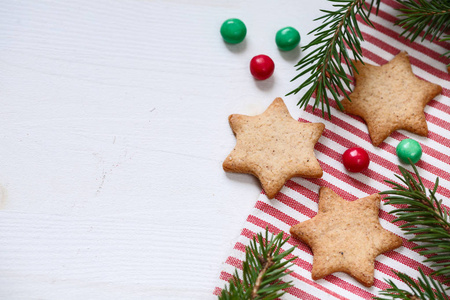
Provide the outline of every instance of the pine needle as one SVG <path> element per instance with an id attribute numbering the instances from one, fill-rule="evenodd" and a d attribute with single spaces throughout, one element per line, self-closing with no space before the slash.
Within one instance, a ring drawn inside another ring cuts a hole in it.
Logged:
<path id="1" fill-rule="evenodd" d="M 399 166 L 402 177 L 396 175 L 397 179 L 401 180 L 401 184 L 390 181 L 385 181 L 393 186 L 394 189 L 379 193 L 388 195 L 386 205 L 398 205 L 401 207 L 390 212 L 390 214 L 395 214 L 396 218 L 393 223 L 402 221 L 404 223 L 400 227 L 405 234 L 415 236 L 408 240 L 420 244 L 412 249 L 422 249 L 419 254 L 430 256 L 423 262 L 432 262 L 431 267 L 437 270 L 427 277 L 419 267 L 420 277 L 415 280 L 403 273 L 394 272 L 399 278 L 403 282 L 408 286 L 409 290 L 406 290 L 399 287 L 391 280 L 385 280 L 391 287 L 380 292 L 380 295 L 389 296 L 389 298 L 376 297 L 375 299 L 383 300 L 388 299 L 435 299 L 448 300 L 449 298 L 445 290 L 440 283 L 431 277 L 431 275 L 440 276 L 444 276 L 446 282 L 450 281 L 450 217 L 449 210 L 442 205 L 442 200 L 437 199 L 436 194 L 439 184 L 439 178 L 437 178 L 432 189 L 427 189 L 424 185 L 417 168 L 410 162 L 413 168 L 414 174 L 411 173 L 403 167 Z"/>
<path id="2" fill-rule="evenodd" d="M 425 262 L 432 262 L 432 267 L 436 267 L 439 269 L 434 274 L 440 274 L 450 278 L 450 243 L 450 218 L 448 210 L 442 204 L 442 200 L 437 200 L 436 193 L 439 183 L 438 177 L 433 188 L 427 190 L 424 185 L 416 167 L 412 165 L 414 171 L 414 175 L 399 165 L 399 169 L 403 177 L 401 180 L 406 186 L 395 184 L 392 190 L 379 193 L 389 195 L 385 204 L 398 205 L 402 207 L 392 211 L 391 214 L 395 214 L 397 218 L 392 222 L 405 222 L 399 227 L 408 235 L 414 235 L 409 241 L 420 243 L 417 249 L 426 249 L 418 252 L 423 255 L 429 254 L 432 248 L 434 255 L 426 259 Z"/>
<path id="3" fill-rule="evenodd" d="M 352 59 L 358 60 L 362 62 L 362 50 L 360 44 L 363 39 L 357 20 L 357 16 L 360 16 L 368 25 L 373 26 L 369 19 L 370 13 L 370 9 L 375 5 L 378 12 L 380 0 L 372 0 L 369 9 L 365 0 L 329 0 L 337 10 L 320 10 L 325 14 L 314 21 L 322 21 L 322 24 L 315 29 L 308 33 L 308 35 L 312 34 L 314 38 L 311 42 L 302 48 L 302 51 L 313 49 L 310 53 L 303 57 L 296 65 L 299 74 L 292 79 L 292 81 L 299 79 L 303 74 L 309 74 L 309 77 L 295 89 L 286 95 L 296 94 L 306 87 L 309 87 L 305 94 L 302 96 L 297 105 L 301 107 L 306 108 L 313 94 L 317 94 L 313 106 L 313 110 L 320 105 L 322 109 L 322 116 L 326 107 L 329 118 L 331 115 L 328 97 L 333 98 L 341 110 L 340 95 L 341 94 L 348 98 L 347 90 L 351 90 L 350 84 L 351 80 L 347 76 L 347 72 L 352 73 L 354 66 Z"/>
<path id="4" fill-rule="evenodd" d="M 374 27 L 369 18 L 371 10 L 375 6 L 377 15 L 381 0 L 371 0 L 368 6 L 369 0 L 329 0 L 335 10 L 321 10 L 322 16 L 313 20 L 321 22 L 319 26 L 307 34 L 314 37 L 306 46 L 301 48 L 305 53 L 310 50 L 295 66 L 299 73 L 290 81 L 304 80 L 299 86 L 285 95 L 295 95 L 306 89 L 297 104 L 300 108 L 306 108 L 315 94 L 315 99 L 312 105 L 313 111 L 320 107 L 323 117 L 326 109 L 329 119 L 331 115 L 329 99 L 334 99 L 339 109 L 343 110 L 341 99 L 342 95 L 348 99 L 348 91 L 352 92 L 351 81 L 346 75 L 358 72 L 352 60 L 363 62 L 361 42 L 364 41 L 363 36 L 358 24 L 357 17 L 370 26 Z M 422 34 L 422 41 L 429 36 L 431 41 L 438 40 L 445 41 L 450 39 L 448 32 L 450 28 L 450 0 L 396 0 L 405 6 L 400 9 L 400 19 L 396 24 L 405 29 L 401 34 L 412 42 Z M 450 57 L 450 50 L 442 55 Z M 306 74 L 308 78 L 303 79 Z"/>
<path id="5" fill-rule="evenodd" d="M 412 42 L 423 32 L 424 33 L 421 39 L 422 43 L 428 35 L 432 42 L 439 39 L 442 35 L 450 29 L 450 1 L 446 0 L 433 0 L 429 1 L 423 0 L 396 0 L 405 7 L 398 10 L 402 12 L 398 17 L 401 19 L 395 24 L 401 26 L 404 30 L 400 36 L 404 36 Z"/>
<path id="6" fill-rule="evenodd" d="M 403 289 L 398 287 L 392 280 L 387 280 L 385 281 L 392 287 L 380 292 L 380 295 L 388 297 L 374 297 L 374 299 L 381 300 L 397 299 L 418 300 L 448 300 L 449 298 L 445 291 L 444 287 L 440 283 L 429 276 L 426 276 L 419 267 L 420 277 L 416 280 L 412 280 L 414 279 L 404 273 L 398 272 L 394 272 L 399 278 L 403 282 L 408 286 L 408 290 Z"/>
<path id="7" fill-rule="evenodd" d="M 230 279 L 228 286 L 225 286 L 218 298 L 220 300 L 239 300 L 243 299 L 266 300 L 275 299 L 280 297 L 284 294 L 286 289 L 292 286 L 292 282 L 284 282 L 281 280 L 283 276 L 291 272 L 287 270 L 294 264 L 290 263 L 298 257 L 293 257 L 289 259 L 284 258 L 292 253 L 295 247 L 289 249 L 280 253 L 281 248 L 290 238 L 283 239 L 283 232 L 269 238 L 268 227 L 264 234 L 260 233 L 251 240 L 250 245 L 246 247 L 245 253 L 246 257 L 243 263 L 242 280 L 236 268 L 233 278 Z"/>

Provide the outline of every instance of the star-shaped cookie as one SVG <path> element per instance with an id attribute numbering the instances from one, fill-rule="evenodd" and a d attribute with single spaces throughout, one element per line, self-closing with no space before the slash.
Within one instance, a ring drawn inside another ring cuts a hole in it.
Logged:
<path id="1" fill-rule="evenodd" d="M 341 102 L 347 113 L 357 115 L 363 118 L 367 124 L 370 137 L 374 146 L 379 146 L 394 130 L 403 129 L 422 136 L 427 136 L 428 132 L 427 124 L 425 119 L 424 108 L 428 102 L 441 93 L 442 89 L 440 86 L 420 79 L 413 74 L 407 53 L 402 51 L 393 59 L 385 65 L 379 66 L 375 66 L 368 64 L 362 64 L 360 61 L 354 62 L 358 72 L 354 72 L 356 84 L 354 90 L 348 97 L 352 100 L 345 99 Z"/>
<path id="2" fill-rule="evenodd" d="M 391 232 L 384 229 L 380 224 L 378 217 L 380 201 L 380 196 L 375 194 L 353 201 L 347 201 L 341 198 L 329 188 L 322 187 L 319 192 L 319 213 L 311 219 L 291 227 L 290 233 L 311 247 L 313 254 L 312 279 L 317 280 L 335 272 L 345 272 L 367 287 L 372 286 L 374 281 L 374 260 L 380 254 L 394 249 L 402 245 L 402 239 Z"/>
<path id="3" fill-rule="evenodd" d="M 291 117 L 286 106 L 281 98 L 276 98 L 264 113 L 254 116 L 250 116 L 235 114 L 229 116 L 229 123 L 237 139 L 235 147 L 223 163 L 223 169 L 228 172 L 249 173 L 255 175 L 259 180 L 268 198 L 273 198 L 281 189 L 287 180 L 296 176 L 311 178 L 318 178 L 322 176 L 323 172 L 314 154 L 314 147 L 321 135 L 325 125 L 321 123 L 301 123 Z"/>

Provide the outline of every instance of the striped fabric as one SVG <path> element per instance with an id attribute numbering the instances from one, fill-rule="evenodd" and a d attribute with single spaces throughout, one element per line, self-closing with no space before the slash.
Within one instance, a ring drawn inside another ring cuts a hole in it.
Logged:
<path id="1" fill-rule="evenodd" d="M 378 147 L 373 147 L 364 121 L 358 117 L 347 115 L 335 109 L 333 102 L 332 119 L 322 118 L 319 110 L 313 113 L 310 107 L 301 114 L 300 122 L 324 122 L 326 128 L 315 148 L 316 155 L 324 171 L 323 177 L 319 179 L 309 179 L 295 178 L 289 180 L 275 199 L 269 200 L 261 193 L 252 212 L 247 218 L 239 238 L 223 267 L 218 285 L 214 291 L 217 296 L 236 268 L 241 268 L 245 247 L 254 234 L 264 231 L 266 225 L 273 234 L 283 231 L 287 238 L 290 227 L 315 216 L 318 210 L 318 191 L 321 186 L 327 186 L 345 199 L 353 200 L 391 188 L 383 180 L 395 180 L 394 174 L 399 174 L 397 157 L 394 149 L 400 141 L 406 138 L 413 138 L 422 145 L 423 155 L 417 166 L 426 186 L 432 188 L 436 177 L 440 177 L 438 196 L 444 199 L 444 205 L 450 207 L 450 77 L 446 70 L 447 58 L 440 56 L 449 49 L 449 44 L 438 42 L 432 44 L 427 41 L 411 43 L 400 36 L 402 29 L 392 24 L 396 21 L 398 4 L 393 0 L 382 0 L 378 15 L 370 15 L 375 28 L 359 23 L 365 41 L 362 45 L 365 61 L 370 64 L 381 65 L 386 63 L 402 50 L 408 51 L 414 74 L 422 79 L 441 85 L 444 91 L 428 104 L 425 110 L 429 131 L 428 138 L 420 137 L 405 131 L 396 131 Z M 299 256 L 294 262 L 292 273 L 284 278 L 293 281 L 294 286 L 288 290 L 282 299 L 367 299 L 377 295 L 379 291 L 388 287 L 384 279 L 390 279 L 399 286 L 405 285 L 393 274 L 392 270 L 404 272 L 413 277 L 419 277 L 418 266 L 427 274 L 433 271 L 428 264 L 423 264 L 423 258 L 413 248 L 416 244 L 409 242 L 397 225 L 390 222 L 395 218 L 388 213 L 394 207 L 382 204 L 379 214 L 381 226 L 403 237 L 403 247 L 378 256 L 375 262 L 375 282 L 373 287 L 367 289 L 345 273 L 335 273 L 317 281 L 311 280 L 312 252 L 308 246 L 292 238 L 285 247 L 298 246 L 292 255 Z M 345 171 L 341 159 L 342 154 L 348 147 L 360 146 L 367 150 L 371 159 L 369 169 L 361 173 L 349 173 Z"/>

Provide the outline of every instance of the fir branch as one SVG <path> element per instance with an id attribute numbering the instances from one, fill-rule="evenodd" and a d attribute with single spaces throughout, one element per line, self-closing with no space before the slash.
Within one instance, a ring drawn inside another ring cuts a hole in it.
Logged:
<path id="1" fill-rule="evenodd" d="M 296 88 L 291 91 L 286 95 L 297 94 L 302 90 L 307 89 L 297 104 L 301 108 L 306 108 L 314 95 L 313 111 L 320 106 L 323 116 L 326 109 L 329 119 L 331 116 L 329 98 L 333 98 L 336 102 L 339 109 L 344 110 L 340 100 L 340 95 L 348 98 L 347 90 L 352 91 L 350 86 L 351 80 L 347 77 L 347 73 L 358 72 L 351 59 L 362 62 L 362 54 L 361 43 L 364 39 L 358 25 L 356 16 L 360 17 L 365 23 L 373 27 L 369 19 L 371 10 L 374 5 L 378 14 L 380 0 L 371 0 L 370 7 L 365 4 L 370 0 L 329 0 L 336 9 L 332 10 L 320 10 L 325 14 L 313 21 L 322 21 L 319 26 L 307 34 L 314 36 L 313 40 L 303 47 L 302 51 L 313 49 L 295 65 L 299 73 L 290 81 L 294 81 L 308 74 L 307 79 Z M 422 42 L 429 35 L 432 41 L 440 38 L 447 33 L 450 28 L 450 0 L 397 0 L 406 7 L 399 9 L 402 13 L 398 17 L 403 18 L 396 23 L 405 29 L 401 34 L 406 36 L 412 42 L 423 32 Z M 450 50 L 442 55 L 450 57 Z M 448 40 L 450 35 L 446 35 L 442 40 Z"/>
<path id="2" fill-rule="evenodd" d="M 369 8 L 365 0 L 328 0 L 334 3 L 333 6 L 337 10 L 320 10 L 325 14 L 313 21 L 322 20 L 321 25 L 307 34 L 313 34 L 314 38 L 311 42 L 302 48 L 302 52 L 314 47 L 314 49 L 300 60 L 296 66 L 299 73 L 291 81 L 295 80 L 308 73 L 309 77 L 295 89 L 286 95 L 296 94 L 306 87 L 309 87 L 305 94 L 302 96 L 297 105 L 306 108 L 311 97 L 316 93 L 316 98 L 313 106 L 313 110 L 320 105 L 324 116 L 325 106 L 329 117 L 331 117 L 329 101 L 329 96 L 335 100 L 339 108 L 343 110 L 339 98 L 341 93 L 348 99 L 346 89 L 351 90 L 350 85 L 351 80 L 347 76 L 346 70 L 351 73 L 355 66 L 351 59 L 362 61 L 362 50 L 359 43 L 364 40 L 357 21 L 357 14 L 368 25 L 373 26 L 369 19 L 370 13 L 374 3 L 378 11 L 380 0 L 372 0 Z"/>
<path id="3" fill-rule="evenodd" d="M 419 267 L 420 276 L 416 282 L 410 277 L 404 273 L 398 272 L 394 272 L 399 278 L 403 282 L 408 286 L 409 290 L 407 290 L 400 288 L 391 280 L 386 280 L 386 282 L 392 287 L 387 289 L 380 292 L 380 295 L 387 296 L 386 298 L 380 297 L 374 297 L 374 299 L 381 300 L 397 299 L 418 300 L 422 299 L 425 300 L 448 300 L 449 298 L 441 284 L 437 281 L 430 277 L 425 275 Z"/>
<path id="4" fill-rule="evenodd" d="M 425 249 L 418 252 L 422 255 L 432 255 L 424 261 L 432 263 L 431 267 L 437 268 L 433 275 L 443 275 L 450 279 L 450 215 L 449 210 L 442 205 L 442 200 L 437 200 L 436 193 L 439 183 L 439 178 L 436 179 L 433 189 L 426 189 L 416 167 L 412 164 L 415 175 L 415 177 L 404 168 L 400 166 L 398 166 L 403 178 L 397 175 L 396 176 L 405 186 L 392 181 L 385 181 L 393 186 L 393 190 L 386 191 L 379 193 L 389 195 L 385 204 L 398 205 L 402 207 L 389 212 L 398 216 L 393 222 L 405 221 L 400 227 L 405 233 L 416 235 L 409 241 L 421 243 L 413 249 Z"/>
<path id="5" fill-rule="evenodd" d="M 446 41 L 450 41 L 450 35 L 447 35 L 445 36 L 440 40 L 441 42 Z M 443 54 L 443 56 L 445 56 L 450 59 L 450 48 L 448 51 Z M 446 66 L 449 67 L 450 67 L 450 63 Z"/>
<path id="6" fill-rule="evenodd" d="M 281 232 L 275 236 L 271 235 L 269 240 L 268 228 L 266 228 L 265 234 L 260 233 L 255 237 L 251 241 L 245 252 L 246 257 L 243 263 L 242 280 L 236 268 L 233 278 L 230 279 L 229 286 L 224 288 L 218 298 L 219 300 L 262 299 L 266 300 L 275 299 L 281 297 L 285 292 L 284 290 L 292 286 L 291 282 L 282 282 L 281 279 L 284 275 L 291 273 L 287 270 L 292 266 L 292 261 L 298 257 L 293 257 L 287 260 L 282 261 L 286 256 L 293 252 L 295 246 L 281 253 L 281 248 L 290 238 L 283 239 L 283 233 Z"/>
<path id="7" fill-rule="evenodd" d="M 421 41 L 424 41 L 427 36 L 431 36 L 431 42 L 438 39 L 450 29 L 450 1 L 446 0 L 433 0 L 429 1 L 423 0 L 396 0 L 401 4 L 406 7 L 398 9 L 403 13 L 398 16 L 402 19 L 398 21 L 397 20 L 396 25 L 400 25 L 404 30 L 400 36 L 404 36 L 412 42 L 424 31 Z"/>

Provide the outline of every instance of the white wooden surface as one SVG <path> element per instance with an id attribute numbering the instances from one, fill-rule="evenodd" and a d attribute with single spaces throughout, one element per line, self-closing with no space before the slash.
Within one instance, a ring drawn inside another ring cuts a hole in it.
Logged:
<path id="1" fill-rule="evenodd" d="M 303 45 L 311 38 L 305 34 L 314 27 L 312 19 L 320 15 L 319 8 L 327 7 L 326 1 L 216 1 L 204 0 L 140 1 L 136 0 L 102 1 L 11 0 L 0 3 L 0 299 L 211 299 L 220 269 L 260 191 L 259 183 L 250 175 L 226 174 L 220 165 L 236 142 L 226 119 L 230 113 L 255 114 L 262 112 L 275 97 L 284 95 L 294 87 L 289 81 L 296 74 L 293 66 L 300 56 L 300 50 L 280 54 L 274 41 L 276 31 L 285 26 L 294 26 L 301 32 Z M 247 24 L 248 34 L 243 44 L 232 46 L 224 44 L 219 33 L 220 24 L 229 17 L 241 18 Z M 251 57 L 262 53 L 270 55 L 276 63 L 275 75 L 267 81 L 257 82 L 249 75 L 248 66 Z M 294 118 L 302 113 L 296 107 L 297 97 L 285 98 Z"/>

